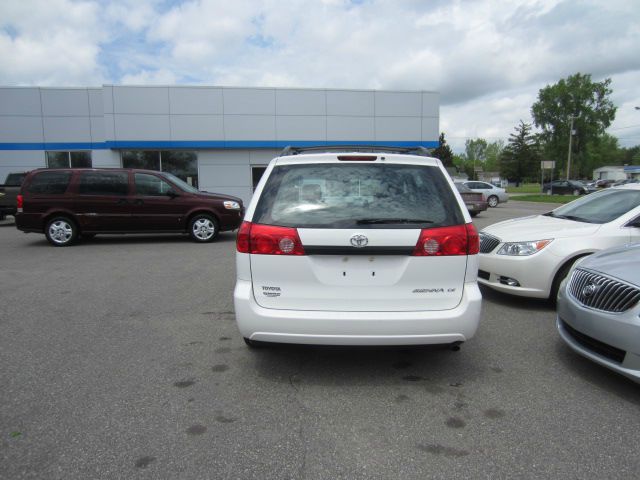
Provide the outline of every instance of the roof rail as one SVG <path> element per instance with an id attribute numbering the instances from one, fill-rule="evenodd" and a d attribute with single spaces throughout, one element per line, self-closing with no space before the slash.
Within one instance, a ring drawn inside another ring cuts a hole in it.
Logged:
<path id="1" fill-rule="evenodd" d="M 291 156 L 306 153 L 343 152 L 352 152 L 375 153 L 379 152 L 390 153 L 415 155 L 429 157 L 432 153 L 426 148 L 421 146 L 413 147 L 399 147 L 387 146 L 365 145 L 336 145 L 326 146 L 318 145 L 320 146 L 304 147 L 286 146 L 279 156 Z"/>

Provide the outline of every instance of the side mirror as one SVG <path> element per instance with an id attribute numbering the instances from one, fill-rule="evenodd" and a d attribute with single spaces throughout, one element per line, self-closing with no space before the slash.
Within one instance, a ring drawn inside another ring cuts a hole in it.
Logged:
<path id="1" fill-rule="evenodd" d="M 175 198 L 181 195 L 173 189 L 171 189 L 167 191 L 166 195 L 170 197 L 171 198 Z"/>

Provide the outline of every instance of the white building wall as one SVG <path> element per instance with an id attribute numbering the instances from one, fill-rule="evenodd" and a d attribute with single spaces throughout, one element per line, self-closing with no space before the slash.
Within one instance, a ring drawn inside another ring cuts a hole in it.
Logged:
<path id="1" fill-rule="evenodd" d="M 288 144 L 301 146 L 337 143 L 376 143 L 436 147 L 439 134 L 439 94 L 434 92 L 312 89 L 167 86 L 105 86 L 95 88 L 34 88 L 0 87 L 0 181 L 11 171 L 23 171 L 46 166 L 45 150 L 91 150 L 93 167 L 121 167 L 120 151 L 133 149 L 148 150 L 184 149 L 197 152 L 200 189 L 236 195 L 248 201 L 252 193 L 251 166 L 264 166 Z"/>

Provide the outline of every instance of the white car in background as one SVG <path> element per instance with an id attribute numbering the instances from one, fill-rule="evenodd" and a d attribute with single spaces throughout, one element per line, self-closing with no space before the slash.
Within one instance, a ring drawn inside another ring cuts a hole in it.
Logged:
<path id="1" fill-rule="evenodd" d="M 480 319 L 481 297 L 477 283 L 478 236 L 466 207 L 441 162 L 434 158 L 412 154 L 412 150 L 352 147 L 348 150 L 331 147 L 299 149 L 290 147 L 270 163 L 254 194 L 237 237 L 235 307 L 237 326 L 249 347 L 263 342 L 338 345 L 397 345 L 450 344 L 454 348 L 474 335 Z"/>
<path id="2" fill-rule="evenodd" d="M 479 181 L 467 181 L 463 183 L 473 191 L 483 193 L 489 207 L 497 207 L 499 203 L 503 203 L 508 202 L 509 196 L 505 189 L 493 185 L 487 182 Z"/>
<path id="3" fill-rule="evenodd" d="M 480 233 L 481 242 L 479 260 L 478 283 L 502 292 L 527 297 L 555 299 L 561 282 L 577 259 L 600 250 L 640 240 L 640 184 L 631 184 L 604 190 L 585 196 L 545 214 L 519 218 L 497 223 L 483 229 Z"/>

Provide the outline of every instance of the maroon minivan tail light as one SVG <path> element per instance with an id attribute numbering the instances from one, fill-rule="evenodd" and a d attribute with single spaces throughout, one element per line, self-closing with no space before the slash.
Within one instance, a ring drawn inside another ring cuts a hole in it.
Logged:
<path id="1" fill-rule="evenodd" d="M 473 255 L 479 253 L 479 236 L 473 224 L 460 225 L 445 227 L 422 229 L 417 243 L 411 256 L 442 256 Z"/>
<path id="2" fill-rule="evenodd" d="M 17 208 L 17 212 L 22 213 L 23 211 L 23 195 L 19 194 L 18 194 L 16 198 Z"/>
<path id="3" fill-rule="evenodd" d="M 296 228 L 254 224 L 244 221 L 240 227 L 237 238 L 237 251 L 241 253 L 268 255 L 306 255 Z"/>

